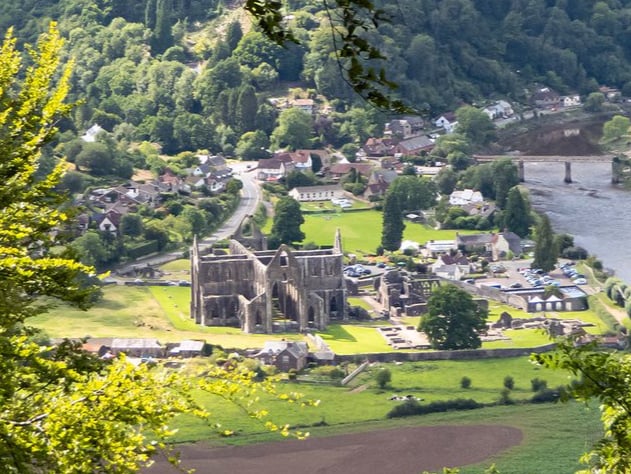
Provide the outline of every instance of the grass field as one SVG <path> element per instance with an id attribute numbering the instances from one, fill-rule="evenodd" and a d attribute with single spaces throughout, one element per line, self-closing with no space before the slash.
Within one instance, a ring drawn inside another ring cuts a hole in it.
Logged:
<path id="1" fill-rule="evenodd" d="M 524 431 L 524 440 L 521 445 L 479 466 L 466 467 L 462 474 L 481 473 L 491 462 L 495 463 L 502 473 L 525 474 L 543 474 L 572 473 L 579 468 L 578 459 L 601 434 L 598 409 L 575 403 L 559 404 L 497 406 L 465 412 L 451 412 L 390 420 L 385 419 L 387 412 L 399 402 L 389 400 L 392 394 L 411 395 L 425 399 L 420 403 L 458 398 L 471 398 L 487 404 L 497 400 L 506 374 L 515 377 L 515 387 L 510 396 L 516 401 L 524 400 L 532 396 L 530 380 L 536 377 L 546 380 L 550 387 L 569 382 L 565 373 L 535 367 L 525 358 L 474 361 L 445 361 L 375 365 L 355 380 L 350 387 L 343 387 L 302 383 L 280 383 L 279 390 L 284 392 L 299 391 L 308 399 L 320 400 L 319 406 L 303 408 L 276 400 L 262 399 L 262 405 L 269 409 L 273 419 L 281 420 L 295 428 L 311 432 L 312 437 L 413 425 L 459 424 L 502 424 L 514 426 Z M 209 438 L 213 444 L 243 444 L 278 439 L 277 435 L 267 433 L 258 422 L 240 415 L 240 409 L 209 395 L 198 395 L 201 403 L 214 411 L 213 420 L 234 431 L 236 436 L 226 439 L 217 437 L 203 422 L 186 417 L 179 419 L 177 439 L 182 442 Z M 392 385 L 381 391 L 374 383 L 374 373 L 386 365 L 392 372 Z M 471 389 L 461 389 L 459 381 L 464 374 L 472 379 Z"/>
<path id="2" fill-rule="evenodd" d="M 343 248 L 345 252 L 358 253 L 374 253 L 381 242 L 382 213 L 374 210 L 357 212 L 342 212 L 334 214 L 304 214 L 305 222 L 300 229 L 306 234 L 304 242 L 313 242 L 319 245 L 332 245 L 337 227 L 341 230 Z M 456 230 L 439 230 L 417 223 L 406 222 L 403 238 L 407 240 L 412 240 L 423 244 L 430 240 L 443 240 L 455 238 Z M 475 231 L 457 231 L 463 234 L 476 232 Z"/>

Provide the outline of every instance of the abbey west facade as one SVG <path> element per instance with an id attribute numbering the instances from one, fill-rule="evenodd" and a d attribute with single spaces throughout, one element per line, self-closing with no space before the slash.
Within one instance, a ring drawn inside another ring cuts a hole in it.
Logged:
<path id="1" fill-rule="evenodd" d="M 201 255 L 196 241 L 193 246 L 191 254 L 191 274 L 192 280 L 191 317 L 198 324 L 209 326 L 228 326 L 239 327 L 246 333 L 267 333 L 296 330 L 325 329 L 331 320 L 342 320 L 345 316 L 347 294 L 343 272 L 343 254 L 339 229 L 336 234 L 333 248 L 320 250 L 295 250 L 285 244 L 276 250 L 251 250 L 238 240 L 230 240 L 228 255 Z"/>

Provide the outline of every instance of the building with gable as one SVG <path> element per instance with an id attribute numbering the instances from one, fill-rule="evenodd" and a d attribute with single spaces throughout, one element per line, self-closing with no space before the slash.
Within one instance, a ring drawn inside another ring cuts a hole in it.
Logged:
<path id="1" fill-rule="evenodd" d="M 209 326 L 226 326 L 239 327 L 246 333 L 268 333 L 290 331 L 306 331 L 312 329 L 325 329 L 331 320 L 343 320 L 345 316 L 347 291 L 343 271 L 343 256 L 340 233 L 338 229 L 332 249 L 296 250 L 284 244 L 276 250 L 250 250 L 242 243 L 234 239 L 230 241 L 228 254 L 216 255 L 201 255 L 196 239 L 191 252 L 191 317 L 198 324 Z"/>

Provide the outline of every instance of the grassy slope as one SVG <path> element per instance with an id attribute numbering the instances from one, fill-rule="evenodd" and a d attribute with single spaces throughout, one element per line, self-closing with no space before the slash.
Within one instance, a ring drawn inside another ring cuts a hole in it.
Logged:
<path id="1" fill-rule="evenodd" d="M 393 374 L 391 387 L 381 390 L 374 385 L 374 372 L 381 369 L 375 366 L 355 380 L 350 387 L 325 386 L 302 383 L 279 384 L 280 391 L 300 391 L 309 399 L 318 399 L 321 403 L 316 407 L 305 408 L 263 398 L 262 403 L 270 412 L 273 419 L 280 419 L 299 429 L 310 431 L 313 436 L 319 436 L 413 425 L 460 424 L 505 424 L 520 428 L 525 436 L 521 445 L 479 466 L 465 468 L 464 474 L 482 473 L 484 467 L 495 461 L 502 474 L 554 474 L 575 472 L 579 467 L 577 460 L 601 434 L 598 410 L 574 403 L 558 404 L 498 406 L 465 412 L 452 412 L 391 420 L 385 418 L 386 414 L 397 402 L 389 400 L 391 394 L 414 395 L 428 401 L 461 398 L 471 398 L 484 403 L 496 401 L 503 386 L 504 375 L 512 375 L 516 382 L 511 396 L 517 401 L 531 397 L 530 380 L 535 377 L 546 379 L 550 387 L 568 381 L 564 373 L 537 368 L 528 362 L 527 358 L 481 360 L 477 361 L 444 361 L 398 365 L 386 364 Z M 222 439 L 213 435 L 213 430 L 196 420 L 181 418 L 176 424 L 180 429 L 177 437 L 180 442 L 207 438 L 214 444 L 245 444 L 279 439 L 277 435 L 267 433 L 256 421 L 239 415 L 239 409 L 215 397 L 200 396 L 200 401 L 214 412 L 213 420 L 238 433 L 234 438 Z M 461 389 L 459 383 L 463 375 L 469 376 L 473 381 L 471 389 Z"/>

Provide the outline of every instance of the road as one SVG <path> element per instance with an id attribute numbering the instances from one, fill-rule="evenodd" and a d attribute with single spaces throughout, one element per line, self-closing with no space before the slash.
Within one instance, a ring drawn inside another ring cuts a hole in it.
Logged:
<path id="1" fill-rule="evenodd" d="M 260 187 L 255 177 L 255 172 L 256 162 L 239 162 L 231 165 L 234 173 L 234 178 L 241 180 L 243 184 L 240 203 L 231 217 L 215 232 L 211 235 L 203 238 L 199 240 L 199 246 L 202 251 L 210 246 L 218 240 L 229 238 L 233 235 L 242 221 L 246 216 L 254 214 L 261 200 L 261 192 Z M 145 257 L 117 268 L 115 272 L 120 275 L 125 274 L 139 267 L 160 265 L 183 257 L 184 251 L 179 250 L 171 252 Z"/>
<path id="2" fill-rule="evenodd" d="M 245 217 L 254 214 L 261 200 L 261 194 L 260 187 L 255 178 L 254 169 L 257 162 L 240 162 L 233 165 L 234 178 L 242 180 L 243 186 L 241 193 L 241 200 L 238 207 L 230 218 L 212 235 L 199 240 L 199 246 L 202 251 L 206 248 L 212 245 L 215 241 L 230 238 L 236 230 Z"/>

